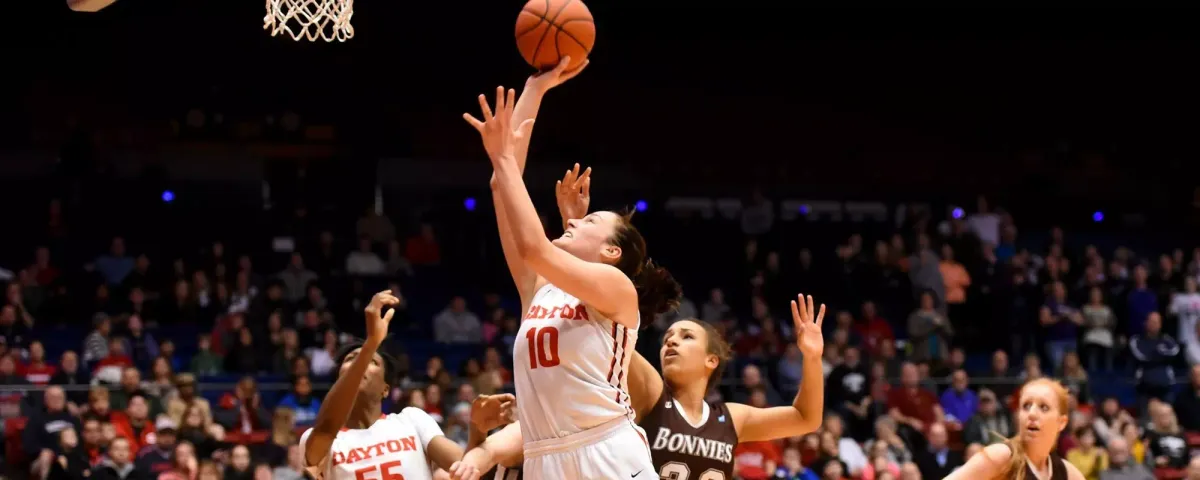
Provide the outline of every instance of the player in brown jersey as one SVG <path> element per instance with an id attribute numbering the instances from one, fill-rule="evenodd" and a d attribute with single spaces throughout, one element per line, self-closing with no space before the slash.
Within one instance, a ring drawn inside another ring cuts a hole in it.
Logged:
<path id="1" fill-rule="evenodd" d="M 658 375 L 644 358 L 635 357 L 630 373 L 630 393 L 640 426 L 647 431 L 657 474 L 664 480 L 725 480 L 733 478 L 733 450 L 738 442 L 763 441 L 806 434 L 819 428 L 823 414 L 824 380 L 821 361 L 823 342 L 821 331 L 825 308 L 816 309 L 811 296 L 800 295 L 791 305 L 798 345 L 803 355 L 803 378 L 799 393 L 790 407 L 758 408 L 738 403 L 708 402 L 704 398 L 718 381 L 729 355 L 729 347 L 716 329 L 704 322 L 693 320 L 677 320 L 666 332 L 660 352 L 662 375 Z"/>

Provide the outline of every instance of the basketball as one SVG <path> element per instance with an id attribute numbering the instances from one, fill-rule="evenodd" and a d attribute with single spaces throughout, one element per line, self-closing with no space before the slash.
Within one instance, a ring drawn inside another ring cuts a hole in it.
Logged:
<path id="1" fill-rule="evenodd" d="M 517 19 L 515 30 L 515 36 L 518 48 L 525 61 L 538 70 L 548 70 L 557 65 L 561 57 L 570 55 L 571 61 L 568 70 L 578 67 L 590 53 L 595 39 L 595 27 L 592 15 L 586 5 L 580 0 L 530 0 L 524 7 Z"/>

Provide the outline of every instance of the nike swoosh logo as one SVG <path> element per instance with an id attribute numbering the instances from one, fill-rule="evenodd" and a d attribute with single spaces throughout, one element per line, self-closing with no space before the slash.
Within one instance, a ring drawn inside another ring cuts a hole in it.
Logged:
<path id="1" fill-rule="evenodd" d="M 631 478 L 636 477 L 642 473 L 642 471 L 638 471 L 638 472 L 632 474 L 631 477 Z"/>

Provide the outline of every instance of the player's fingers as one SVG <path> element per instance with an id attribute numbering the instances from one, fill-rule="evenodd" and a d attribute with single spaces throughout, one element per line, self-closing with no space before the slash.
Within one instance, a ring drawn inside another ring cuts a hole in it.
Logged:
<path id="1" fill-rule="evenodd" d="M 499 394 L 492 397 L 502 402 L 510 402 L 515 401 L 515 395 L 506 393 L 504 394 Z"/>
<path id="2" fill-rule="evenodd" d="M 493 112 L 491 107 L 488 103 L 486 96 L 483 94 L 478 95 L 478 101 L 480 105 L 484 123 L 485 122 L 490 121 L 493 117 Z"/>
<path id="3" fill-rule="evenodd" d="M 583 184 L 590 175 L 591 171 L 590 167 L 586 169 L 581 173 L 577 175 L 577 177 L 571 187 L 575 192 L 579 192 L 582 188 Z M 579 169 L 578 164 L 576 164 L 576 169 Z"/>
<path id="4" fill-rule="evenodd" d="M 799 313 L 797 301 L 794 300 L 790 302 L 790 306 L 795 325 L 799 326 L 801 323 L 800 311 Z"/>
<path id="5" fill-rule="evenodd" d="M 395 313 L 395 309 L 389 309 L 384 315 L 383 320 L 386 322 L 390 322 L 392 319 Z"/>
<path id="6" fill-rule="evenodd" d="M 820 304 L 819 311 L 817 315 L 816 324 L 819 330 L 823 324 L 823 320 L 825 315 L 826 308 L 826 304 Z"/>
<path id="7" fill-rule="evenodd" d="M 807 311 L 808 315 L 805 320 L 807 322 L 812 322 L 812 316 L 815 312 L 814 303 L 813 299 L 811 295 L 807 295 L 806 299 L 807 301 Z"/>
<path id="8" fill-rule="evenodd" d="M 494 115 L 498 117 L 500 116 L 504 109 L 504 96 L 505 92 L 503 86 L 497 86 L 496 89 L 495 94 Z"/>
<path id="9" fill-rule="evenodd" d="M 516 101 L 516 96 L 515 89 L 510 88 L 507 92 L 506 104 L 506 111 L 509 116 L 514 108 Z"/>
<path id="10" fill-rule="evenodd" d="M 465 121 L 478 131 L 482 132 L 483 127 L 484 123 L 471 115 L 467 113 L 463 113 L 463 117 Z"/>
<path id="11" fill-rule="evenodd" d="M 583 71 L 586 66 L 591 62 L 586 58 L 579 66 L 571 70 L 566 71 L 562 73 L 560 77 L 561 81 L 565 81 L 569 80 L 573 78 Z"/>
<path id="12" fill-rule="evenodd" d="M 590 197 L 590 188 L 591 180 L 590 176 L 584 180 L 581 192 L 581 195 L 586 198 L 586 197 Z"/>

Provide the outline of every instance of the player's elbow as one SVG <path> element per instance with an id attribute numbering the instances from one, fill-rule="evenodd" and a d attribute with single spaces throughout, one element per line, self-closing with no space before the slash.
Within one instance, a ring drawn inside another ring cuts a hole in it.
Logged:
<path id="1" fill-rule="evenodd" d="M 796 423 L 794 427 L 795 431 L 791 436 L 802 436 L 817 431 L 821 426 L 822 422 L 822 418 L 819 416 L 812 418 L 802 416 Z"/>
<path id="2" fill-rule="evenodd" d="M 531 265 L 536 271 L 536 266 L 545 264 L 548 261 L 550 254 L 549 248 L 555 248 L 544 238 L 539 238 L 527 232 L 523 232 L 515 236 L 515 248 L 519 257 L 525 262 Z"/>

